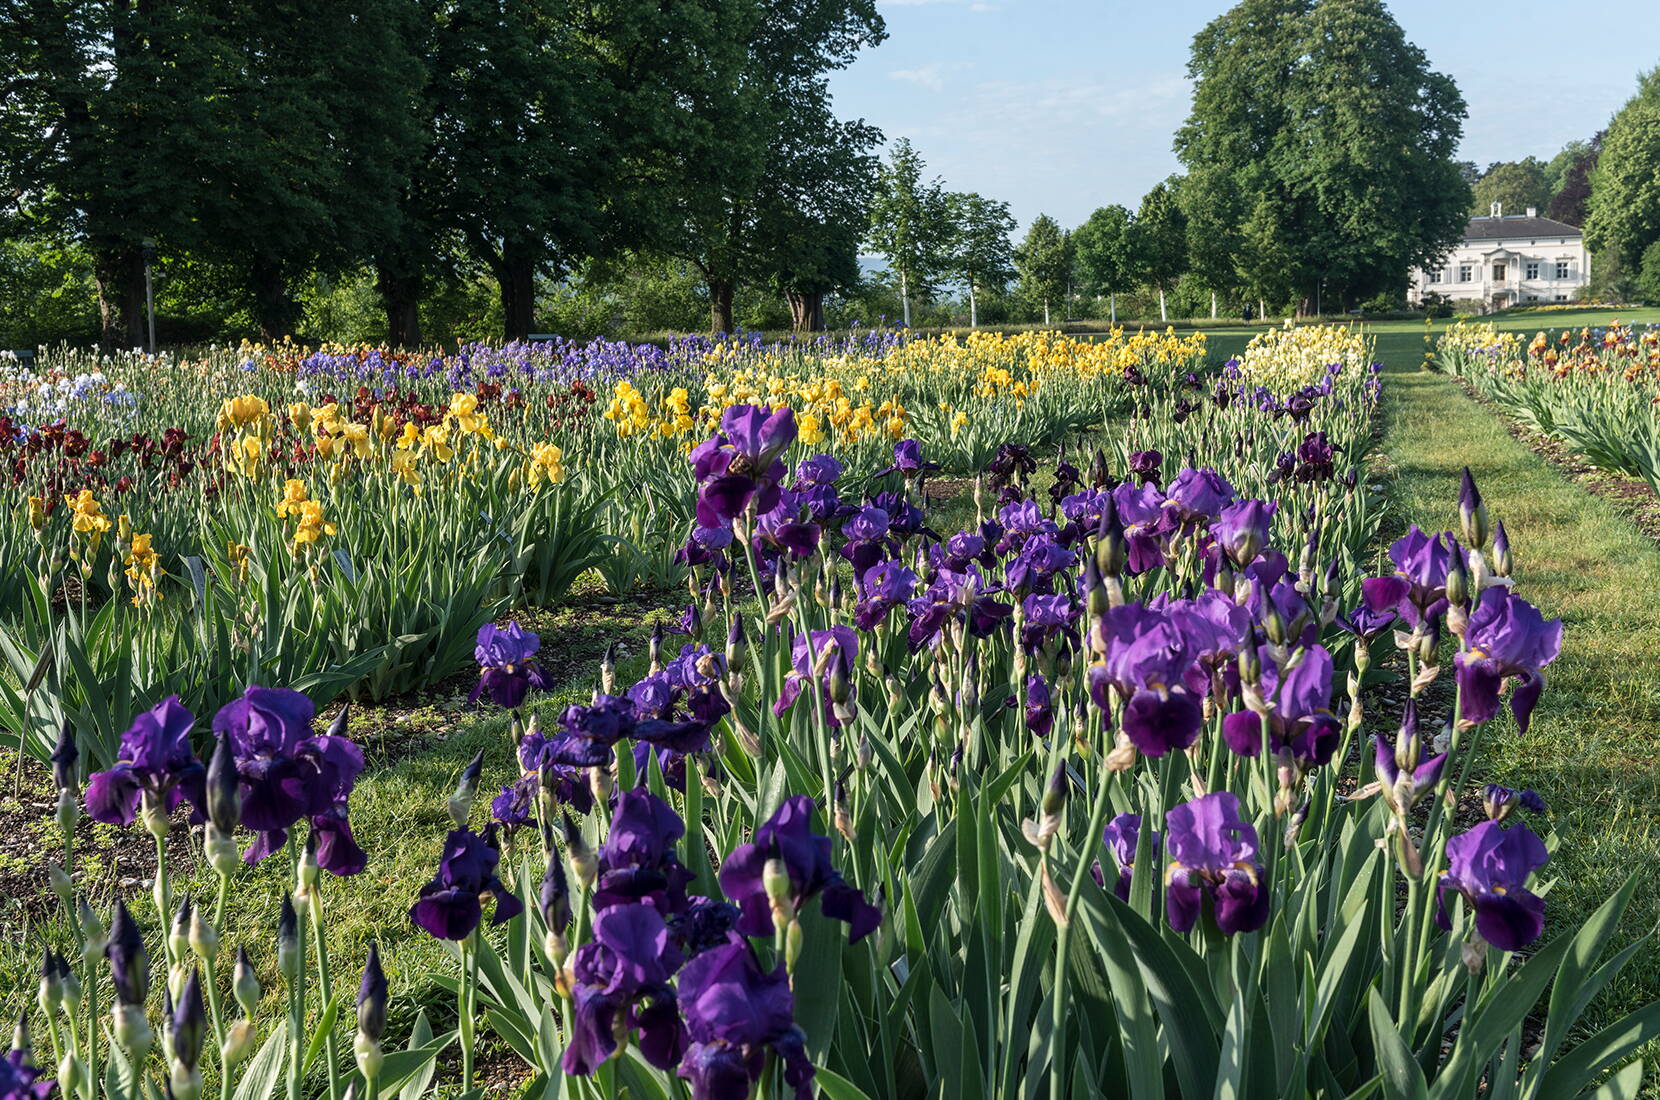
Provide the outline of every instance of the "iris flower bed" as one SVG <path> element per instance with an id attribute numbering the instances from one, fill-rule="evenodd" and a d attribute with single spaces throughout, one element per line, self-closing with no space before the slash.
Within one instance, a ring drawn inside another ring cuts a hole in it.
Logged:
<path id="1" fill-rule="evenodd" d="M 900 438 L 881 467 L 864 471 L 802 439 L 802 415 L 786 403 L 733 403 L 678 461 L 685 491 L 676 541 L 690 595 L 677 636 L 655 638 L 646 675 L 627 684 L 607 658 L 586 701 L 543 716 L 542 640 L 516 625 L 483 624 L 474 638 L 478 705 L 509 711 L 516 769 L 491 775 L 481 758 L 459 775 L 428 883 L 403 882 L 410 929 L 446 944 L 451 965 L 431 978 L 457 1001 L 456 1028 L 387 1034 L 389 986 L 378 957 L 330 959 L 321 932 L 348 879 L 375 863 L 350 832 L 351 795 L 364 763 L 342 720 L 317 734 L 310 698 L 282 686 L 247 688 L 208 715 L 168 698 L 135 718 L 110 761 L 90 766 L 68 733 L 51 750 L 63 836 L 62 921 L 49 932 L 33 1035 L 5 1064 L 18 1095 L 58 1086 L 81 1097 L 266 1097 L 473 1095 L 486 1031 L 524 1063 L 526 1096 L 776 1097 L 1072 1096 L 1582 1096 L 1613 1070 L 1606 1095 L 1631 1095 L 1643 1071 L 1627 1059 L 1660 1028 L 1656 1004 L 1589 1036 L 1575 1022 L 1645 941 L 1613 948 L 1635 876 L 1579 928 L 1553 923 L 1548 902 L 1553 831 L 1538 795 L 1479 780 L 1482 741 L 1531 720 L 1564 631 L 1526 600 L 1526 567 L 1466 476 L 1457 532 L 1410 531 L 1374 558 L 1376 511 L 1362 469 L 1379 382 L 1364 366 L 1335 361 L 1290 394 L 1241 385 L 1227 370 L 1126 389 L 1122 436 L 1069 460 L 1005 440 L 978 474 L 973 521 L 949 530 L 928 485 L 943 476 L 928 440 Z M 153 836 L 161 866 L 151 898 L 95 912 L 74 880 L 72 827 L 82 812 Z M 255 973 L 215 932 L 243 891 L 270 888 L 269 860 L 288 865 L 275 973 Z M 174 896 L 165 868 L 188 845 L 217 873 L 213 899 Z M 1406 684 L 1404 707 L 1380 711 L 1368 683 Z"/>
<path id="2" fill-rule="evenodd" d="M 1596 467 L 1643 478 L 1660 493 L 1660 331 L 1651 326 L 1621 324 L 1616 318 L 1604 326 L 1538 332 L 1526 345 L 1513 334 L 1497 334 L 1490 325 L 1456 324 L 1437 343 L 1437 363 L 1527 427 L 1565 444 Z"/>

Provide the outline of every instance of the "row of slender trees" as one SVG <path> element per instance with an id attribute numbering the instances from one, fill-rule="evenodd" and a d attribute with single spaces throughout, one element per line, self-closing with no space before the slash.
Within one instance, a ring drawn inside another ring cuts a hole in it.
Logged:
<path id="1" fill-rule="evenodd" d="M 730 330 L 733 289 L 740 279 L 774 283 L 804 324 L 812 324 L 826 290 L 856 278 L 881 136 L 872 126 L 834 116 L 825 77 L 886 34 L 871 0 L 0 0 L 0 235 L 78 240 L 91 258 L 106 346 L 142 344 L 146 258 L 155 250 L 175 269 L 202 264 L 233 273 L 247 308 L 268 337 L 292 332 L 300 310 L 294 290 L 304 275 L 373 268 L 393 344 L 420 342 L 418 303 L 459 264 L 487 270 L 498 284 L 507 337 L 529 333 L 537 284 L 591 258 L 646 251 L 692 262 L 706 279 L 714 328 Z"/>

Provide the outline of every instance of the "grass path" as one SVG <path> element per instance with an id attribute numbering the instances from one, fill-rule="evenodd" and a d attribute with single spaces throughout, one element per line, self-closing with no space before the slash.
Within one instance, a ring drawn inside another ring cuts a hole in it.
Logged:
<path id="1" fill-rule="evenodd" d="M 1538 789 L 1548 801 L 1561 843 L 1548 870 L 1559 880 L 1551 896 L 1552 935 L 1599 903 L 1627 876 L 1660 864 L 1660 823 L 1654 811 L 1660 790 L 1660 550 L 1603 500 L 1582 490 L 1522 443 L 1449 377 L 1422 371 L 1422 331 L 1417 339 L 1380 339 L 1380 357 L 1386 364 L 1384 449 L 1391 467 L 1390 508 L 1399 527 L 1412 520 L 1429 530 L 1457 527 L 1456 499 L 1461 469 L 1468 464 L 1494 516 L 1510 532 L 1519 592 L 1548 615 L 1564 618 L 1564 653 L 1549 669 L 1547 688 L 1526 737 L 1509 729 L 1489 738 L 1485 754 L 1489 779 Z M 1632 964 L 1613 993 L 1607 1010 L 1647 1003 L 1660 991 L 1660 951 L 1650 950 Z M 1660 911 L 1660 882 L 1649 873 L 1623 926 L 1628 936 L 1649 929 Z"/>

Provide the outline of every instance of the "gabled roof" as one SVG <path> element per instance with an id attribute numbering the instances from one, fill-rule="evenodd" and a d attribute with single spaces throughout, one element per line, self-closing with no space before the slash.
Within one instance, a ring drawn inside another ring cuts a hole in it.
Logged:
<path id="1" fill-rule="evenodd" d="M 1553 219 L 1520 215 L 1510 215 L 1501 217 L 1474 217 L 1469 220 L 1464 233 L 1464 241 L 1478 240 L 1573 236 L 1583 235 L 1581 229 Z"/>

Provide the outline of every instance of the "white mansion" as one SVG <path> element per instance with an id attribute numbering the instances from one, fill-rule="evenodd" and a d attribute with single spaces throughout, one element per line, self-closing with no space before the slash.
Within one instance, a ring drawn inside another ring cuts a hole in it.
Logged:
<path id="1" fill-rule="evenodd" d="M 1454 301 L 1479 301 L 1485 311 L 1530 302 L 1567 302 L 1589 280 L 1591 259 L 1579 228 L 1538 215 L 1537 208 L 1529 207 L 1524 215 L 1503 215 L 1501 204 L 1494 203 L 1489 216 L 1470 218 L 1461 241 L 1438 268 L 1412 271 L 1408 298 L 1415 303 L 1432 293 Z"/>

